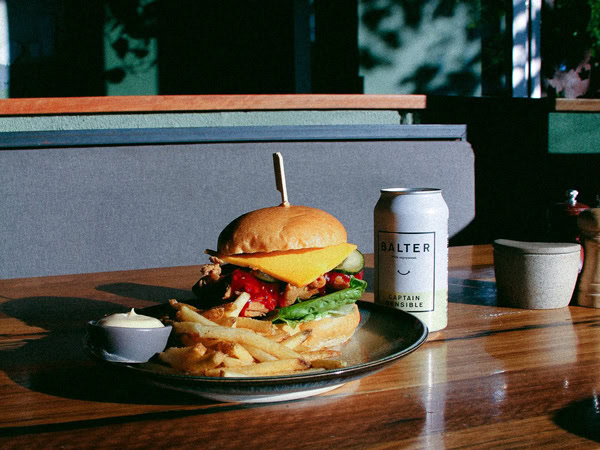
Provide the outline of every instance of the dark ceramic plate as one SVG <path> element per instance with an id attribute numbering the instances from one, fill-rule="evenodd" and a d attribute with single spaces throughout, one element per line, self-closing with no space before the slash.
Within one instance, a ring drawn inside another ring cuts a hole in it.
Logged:
<path id="1" fill-rule="evenodd" d="M 102 356 L 86 343 L 86 349 L 94 359 L 110 366 L 124 371 L 154 385 L 218 401 L 251 403 L 284 401 L 313 396 L 339 387 L 346 383 L 379 371 L 420 347 L 426 340 L 428 333 L 427 327 L 415 317 L 402 311 L 367 302 L 359 301 L 358 305 L 361 313 L 361 322 L 351 340 L 342 346 L 342 359 L 348 363 L 346 368 L 281 376 L 237 378 L 215 378 L 200 376 L 192 376 L 173 373 L 163 366 L 155 363 L 133 364 L 105 360 Z"/>

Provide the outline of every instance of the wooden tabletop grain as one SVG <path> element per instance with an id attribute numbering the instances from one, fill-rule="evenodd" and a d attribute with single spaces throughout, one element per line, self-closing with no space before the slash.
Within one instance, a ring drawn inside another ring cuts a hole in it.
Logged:
<path id="1" fill-rule="evenodd" d="M 432 334 L 423 346 L 385 370 L 319 396 L 282 403 L 253 404 L 217 403 L 184 394 L 140 385 L 99 366 L 88 359 L 81 348 L 86 322 L 125 306 L 140 308 L 173 298 L 190 298 L 190 288 L 198 277 L 197 266 L 23 279 L 0 280 L 0 448 L 127 448 L 134 447 L 255 448 L 454 448 L 459 447 L 488 448 L 528 446 L 598 448 L 600 441 L 600 310 L 573 306 L 551 311 L 519 310 L 497 306 L 491 246 L 450 248 L 449 295 L 449 325 L 445 330 Z M 372 292 L 364 296 L 372 301 Z"/>

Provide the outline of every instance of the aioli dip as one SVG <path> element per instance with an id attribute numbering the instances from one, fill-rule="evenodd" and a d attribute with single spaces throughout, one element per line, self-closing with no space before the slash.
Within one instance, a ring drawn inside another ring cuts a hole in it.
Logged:
<path id="1" fill-rule="evenodd" d="M 156 318 L 143 315 L 136 314 L 133 308 L 127 313 L 117 313 L 100 319 L 97 323 L 100 325 L 114 327 L 139 328 L 159 328 L 164 327 L 164 324 Z"/>

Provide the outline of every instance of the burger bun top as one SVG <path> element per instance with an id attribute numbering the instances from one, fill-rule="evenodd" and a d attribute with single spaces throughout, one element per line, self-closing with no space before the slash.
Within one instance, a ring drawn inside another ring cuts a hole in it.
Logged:
<path id="1" fill-rule="evenodd" d="M 320 209 L 296 205 L 283 205 L 259 209 L 245 214 L 237 218 L 229 224 L 225 228 L 219 235 L 217 249 L 218 253 L 224 255 L 292 250 L 315 248 L 322 248 L 347 242 L 347 233 L 341 222 L 330 214 Z"/>

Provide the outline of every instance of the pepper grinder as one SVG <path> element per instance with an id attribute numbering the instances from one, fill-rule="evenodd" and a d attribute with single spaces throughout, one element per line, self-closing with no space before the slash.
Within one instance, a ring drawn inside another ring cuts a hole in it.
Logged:
<path id="1" fill-rule="evenodd" d="M 576 302 L 581 306 L 600 308 L 600 208 L 590 208 L 579 214 L 577 221 L 578 227 L 580 231 L 585 253 L 585 258 L 583 267 L 578 283 Z"/>

